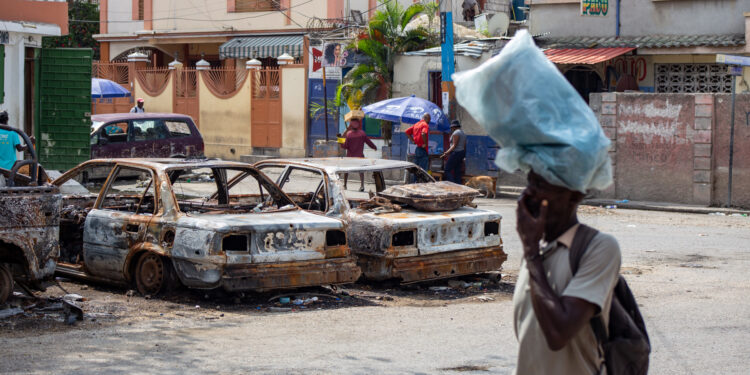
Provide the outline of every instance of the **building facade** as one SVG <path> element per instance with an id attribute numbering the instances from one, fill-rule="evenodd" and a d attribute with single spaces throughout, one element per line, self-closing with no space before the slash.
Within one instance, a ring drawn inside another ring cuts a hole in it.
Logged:
<path id="1" fill-rule="evenodd" d="M 607 0 L 600 3 L 579 0 L 534 0 L 526 2 L 530 9 L 528 22 L 531 34 L 536 36 L 539 44 L 578 90 L 586 98 L 590 92 L 627 90 L 662 93 L 725 93 L 731 91 L 731 78 L 725 65 L 716 64 L 716 53 L 744 55 L 750 53 L 747 42 L 750 35 L 750 0 L 710 1 L 686 0 Z M 748 70 L 737 82 L 737 90 L 742 91 L 748 90 Z M 592 2 L 599 6 L 588 6 Z"/>
<path id="2" fill-rule="evenodd" d="M 3 0 L 0 15 L 0 110 L 7 110 L 10 118 L 9 125 L 24 130 L 30 135 L 34 135 L 34 106 L 36 102 L 37 94 L 34 89 L 35 77 L 35 58 L 42 46 L 42 37 L 64 35 L 68 33 L 68 5 L 65 0 L 45 1 Z"/>

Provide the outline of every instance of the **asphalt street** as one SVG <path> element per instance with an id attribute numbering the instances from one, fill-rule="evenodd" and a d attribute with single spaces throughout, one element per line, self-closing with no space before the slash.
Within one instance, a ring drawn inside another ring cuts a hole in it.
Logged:
<path id="1" fill-rule="evenodd" d="M 205 319 L 199 314 L 149 314 L 140 319 L 66 329 L 26 329 L 20 334 L 7 326 L 0 327 L 3 351 L 0 361 L 0 373 L 47 374 L 129 374 L 150 373 L 173 374 L 196 373 L 223 374 L 257 373 L 300 374 L 436 374 L 512 374 L 518 347 L 513 330 L 510 293 L 495 292 L 487 303 L 473 298 L 425 301 L 423 297 L 400 299 L 399 303 L 279 313 L 233 310 L 216 319 Z M 581 221 L 616 236 L 623 252 L 623 271 L 641 306 L 653 344 L 651 374 L 747 374 L 750 366 L 750 307 L 748 273 L 750 266 L 750 218 L 581 207 Z M 518 271 L 521 253 L 515 227 L 515 202 L 507 199 L 477 199 L 480 207 L 496 210 L 503 215 L 501 233 L 509 257 L 503 269 L 511 283 Z M 124 294 L 125 290 L 114 290 L 111 294 Z M 143 299 L 142 304 L 159 303 Z"/>

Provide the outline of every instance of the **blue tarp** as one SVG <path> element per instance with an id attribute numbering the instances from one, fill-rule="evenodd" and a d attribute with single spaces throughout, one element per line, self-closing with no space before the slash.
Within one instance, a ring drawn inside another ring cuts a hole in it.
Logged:
<path id="1" fill-rule="evenodd" d="M 520 31 L 503 49 L 499 54 L 475 69 L 454 75 L 457 100 L 501 147 L 495 160 L 498 166 L 508 172 L 532 170 L 551 183 L 584 193 L 590 189 L 602 190 L 613 182 L 611 163 L 608 153 L 610 142 L 603 132 L 593 112 L 555 66 L 544 55 L 526 31 Z"/>

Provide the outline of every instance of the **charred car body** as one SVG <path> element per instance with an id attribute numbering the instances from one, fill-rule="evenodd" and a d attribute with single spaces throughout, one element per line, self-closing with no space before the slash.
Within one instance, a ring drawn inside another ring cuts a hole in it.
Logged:
<path id="1" fill-rule="evenodd" d="M 88 161 L 69 171 L 53 182 L 62 191 L 61 250 L 58 273 L 69 276 L 120 283 L 134 283 L 142 294 L 155 294 L 169 288 L 176 280 L 189 287 L 210 289 L 221 287 L 230 291 L 259 290 L 354 282 L 361 274 L 349 252 L 343 223 L 338 220 L 308 213 L 297 206 L 271 181 L 248 164 L 209 160 L 197 161 L 173 159 L 102 159 Z M 231 187 L 225 183 L 229 179 L 236 181 Z"/>
<path id="2" fill-rule="evenodd" d="M 61 197 L 57 188 L 48 184 L 46 172 L 38 164 L 36 154 L 33 147 L 28 147 L 29 159 L 16 161 L 9 171 L 0 167 L 0 303 L 4 302 L 13 290 L 14 280 L 21 281 L 28 287 L 41 288 L 41 281 L 53 275 L 59 250 L 58 236 L 59 226 L 59 217 Z M 26 134 L 16 129 L 0 125 L 0 129 L 17 133 L 27 147 L 32 145 Z M 22 169 L 26 170 L 27 174 L 18 173 Z"/>
<path id="3" fill-rule="evenodd" d="M 495 212 L 462 206 L 466 203 L 464 193 L 452 194 L 451 189 L 469 189 L 460 185 L 437 183 L 423 170 L 412 163 L 400 161 L 356 158 L 321 158 L 323 159 L 270 160 L 259 162 L 254 165 L 271 178 L 276 178 L 279 186 L 304 209 L 342 219 L 346 222 L 350 249 L 358 257 L 358 263 L 367 278 L 378 280 L 396 278 L 405 283 L 499 270 L 507 255 L 503 252 L 500 230 L 501 216 Z M 413 198 L 409 204 L 393 204 L 393 197 L 384 200 L 385 193 L 393 193 L 400 188 L 419 190 L 425 193 L 422 197 Z M 367 192 L 346 189 L 342 180 L 345 173 L 352 179 L 361 174 L 365 175 Z M 460 204 L 452 209 L 435 212 L 450 201 Z"/>

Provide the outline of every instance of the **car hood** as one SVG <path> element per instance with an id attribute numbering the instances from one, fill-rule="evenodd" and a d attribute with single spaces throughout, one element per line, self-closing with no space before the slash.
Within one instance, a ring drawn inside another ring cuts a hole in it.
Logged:
<path id="1" fill-rule="evenodd" d="M 197 229 L 212 229 L 220 231 L 231 231 L 243 229 L 248 229 L 268 231 L 283 231 L 291 228 L 302 229 L 319 229 L 323 230 L 344 228 L 341 220 L 306 212 L 300 209 L 295 210 L 263 213 L 231 214 L 194 214 L 186 215 L 177 220 L 178 225 L 193 227 Z"/>

